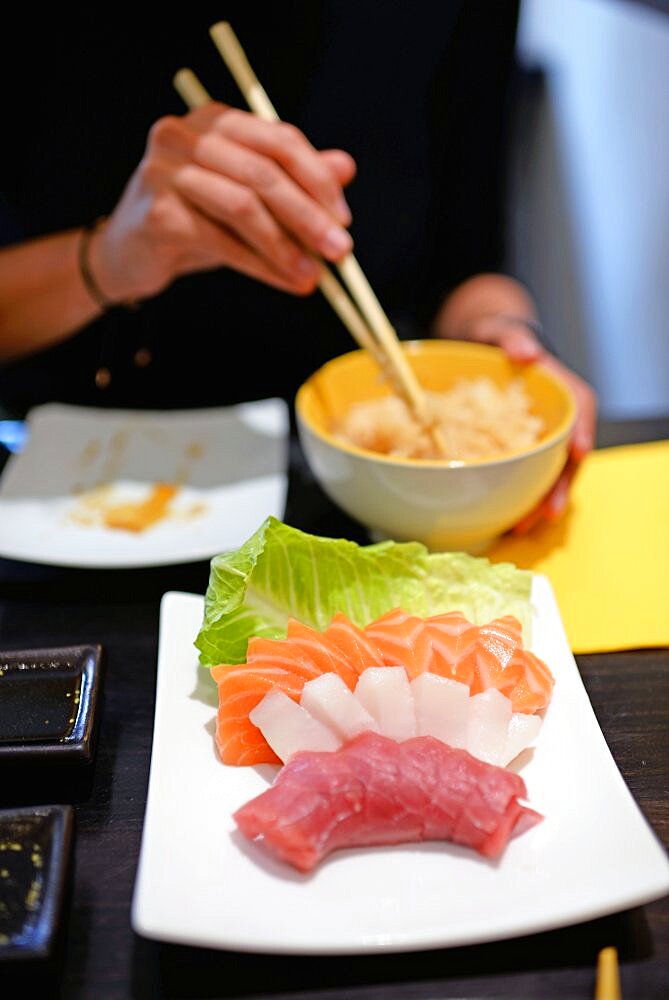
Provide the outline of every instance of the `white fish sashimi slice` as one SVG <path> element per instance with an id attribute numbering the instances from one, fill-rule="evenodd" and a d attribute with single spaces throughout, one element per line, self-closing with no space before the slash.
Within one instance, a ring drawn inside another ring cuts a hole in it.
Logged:
<path id="1" fill-rule="evenodd" d="M 470 697 L 467 730 L 467 743 L 466 748 L 473 756 L 492 764 L 501 765 L 505 750 L 512 714 L 512 702 L 494 688 L 489 689 Z"/>
<path id="2" fill-rule="evenodd" d="M 325 725 L 343 740 L 348 740 L 366 731 L 379 732 L 379 725 L 350 690 L 339 675 L 333 672 L 323 674 L 305 684 L 302 691 L 300 703 L 313 717 Z"/>
<path id="3" fill-rule="evenodd" d="M 269 691 L 249 714 L 250 721 L 260 729 L 271 748 L 284 763 L 295 753 L 301 750 L 322 751 L 332 751 L 339 748 L 341 741 L 337 735 L 320 721 L 312 717 L 308 711 L 280 690 Z"/>
<path id="4" fill-rule="evenodd" d="M 417 728 L 417 735 L 430 735 L 455 748 L 465 748 L 467 744 L 467 737 L 470 688 L 461 682 L 425 671 L 410 682 L 415 705 Z"/>
<path id="5" fill-rule="evenodd" d="M 541 728 L 542 722 L 542 716 L 519 713 L 514 713 L 510 721 L 506 741 L 501 762 L 502 766 L 506 766 L 522 751 L 534 742 Z"/>
<path id="6" fill-rule="evenodd" d="M 366 710 L 371 714 L 378 724 L 381 735 L 400 741 L 416 736 L 416 717 L 413 697 L 409 680 L 405 669 L 401 666 L 369 667 L 359 677 L 355 691 L 355 697 Z"/>

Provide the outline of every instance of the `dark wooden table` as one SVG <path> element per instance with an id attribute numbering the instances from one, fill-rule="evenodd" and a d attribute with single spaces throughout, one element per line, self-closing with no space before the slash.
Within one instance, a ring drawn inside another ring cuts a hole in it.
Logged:
<path id="1" fill-rule="evenodd" d="M 0 966 L 0 997 L 152 998 L 157 997 L 263 997 L 380 1000 L 458 997 L 592 998 L 599 948 L 613 943 L 620 954 L 623 997 L 649 999 L 669 996 L 669 900 L 558 931 L 476 947 L 359 957 L 281 957 L 250 955 L 159 944 L 136 937 L 130 926 L 130 907 L 139 851 L 148 779 L 154 707 L 159 600 L 165 590 L 205 591 L 209 563 L 143 570 L 94 572 L 49 568 L 0 560 L 0 649 L 99 642 L 104 648 L 106 664 L 102 717 L 94 765 L 74 776 L 71 769 L 0 774 L 0 807 L 42 803 L 73 803 L 76 813 L 73 864 L 62 929 L 51 960 Z M 664 845 L 669 847 L 669 649 L 577 657 L 579 668 L 608 744 L 635 798 Z M 306 531 L 367 541 L 363 531 L 334 510 L 306 473 L 298 446 L 292 450 L 291 479 L 286 520 Z M 601 425 L 599 444 L 669 438 L 669 418 L 659 421 Z"/>

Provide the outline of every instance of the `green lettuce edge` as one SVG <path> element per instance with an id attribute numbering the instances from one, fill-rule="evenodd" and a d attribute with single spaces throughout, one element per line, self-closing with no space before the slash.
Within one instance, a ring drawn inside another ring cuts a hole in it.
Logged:
<path id="1" fill-rule="evenodd" d="M 396 606 L 421 617 L 458 610 L 477 625 L 510 613 L 520 620 L 526 645 L 531 641 L 531 594 L 532 574 L 509 563 L 491 563 L 488 559 L 461 552 L 430 553 L 422 543 L 385 541 L 363 546 L 353 541 L 311 535 L 269 516 L 239 549 L 212 558 L 203 619 L 195 644 L 203 667 L 244 662 L 249 637 L 285 638 L 288 619 L 293 617 L 323 632 L 336 612 L 343 612 L 360 628 Z"/>

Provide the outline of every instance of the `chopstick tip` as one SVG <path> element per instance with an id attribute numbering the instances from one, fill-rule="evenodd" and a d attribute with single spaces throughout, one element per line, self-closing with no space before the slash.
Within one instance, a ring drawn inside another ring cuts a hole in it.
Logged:
<path id="1" fill-rule="evenodd" d="M 229 33 L 232 31 L 231 27 L 230 22 L 223 20 L 216 22 L 210 26 L 209 31 L 210 35 L 214 36 L 219 33 Z"/>
<path id="2" fill-rule="evenodd" d="M 187 67 L 183 67 L 174 74 L 172 81 L 173 86 L 189 109 L 193 109 L 207 104 L 211 101 L 211 97 L 193 71 Z"/>
<path id="3" fill-rule="evenodd" d="M 617 949 L 611 945 L 600 950 L 597 962 L 597 978 L 595 994 L 595 1000 L 621 1000 L 621 992 Z"/>

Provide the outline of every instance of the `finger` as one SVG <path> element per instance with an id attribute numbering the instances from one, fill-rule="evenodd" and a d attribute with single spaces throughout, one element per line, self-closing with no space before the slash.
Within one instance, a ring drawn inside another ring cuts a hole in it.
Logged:
<path id="1" fill-rule="evenodd" d="M 279 272 L 261 256 L 248 246 L 232 232 L 196 212 L 189 210 L 192 242 L 198 249 L 183 272 L 207 270 L 225 266 L 286 292 L 300 295 L 312 289 L 306 288 L 302 282 L 292 280 Z"/>
<path id="2" fill-rule="evenodd" d="M 567 506 L 570 488 L 576 469 L 576 464 L 569 461 L 554 485 L 545 498 L 541 506 L 542 515 L 545 520 L 550 521 L 554 521 L 563 513 Z"/>
<path id="3" fill-rule="evenodd" d="M 547 496 L 527 515 L 514 525 L 511 530 L 511 534 L 518 536 L 526 535 L 536 527 L 541 522 L 555 520 L 566 505 L 566 492 L 563 492 L 561 488 L 558 491 L 558 496 L 557 507 L 555 513 L 550 514 L 553 491 L 558 488 L 557 482 Z"/>
<path id="4" fill-rule="evenodd" d="M 352 249 L 352 241 L 347 231 L 333 221 L 332 216 L 316 201 L 312 198 L 275 162 L 211 129 L 203 134 L 195 133 L 177 120 L 165 123 L 156 140 L 173 156 L 181 155 L 185 161 L 191 161 L 214 175 L 229 179 L 254 192 L 280 224 L 279 229 L 287 230 L 297 242 L 330 260 L 338 260 Z M 229 217 L 224 215 L 222 220 L 231 223 Z M 226 194 L 221 186 L 221 197 Z M 208 188 L 213 189 L 213 179 Z M 277 228 L 273 233 L 277 239 Z M 246 239 L 246 233 L 239 233 Z"/>
<path id="5" fill-rule="evenodd" d="M 282 229 L 255 193 L 227 177 L 192 164 L 186 164 L 174 172 L 173 181 L 174 188 L 195 207 L 211 219 L 223 224 L 234 232 L 247 245 L 254 249 L 277 271 L 283 274 L 293 282 L 301 280 L 304 286 L 314 287 L 320 273 L 318 266 Z"/>
<path id="6" fill-rule="evenodd" d="M 491 316 L 480 317 L 468 332 L 468 338 L 480 342 L 496 344 L 502 348 L 512 360 L 521 363 L 536 362 L 550 370 L 565 382 L 574 394 L 577 412 L 570 442 L 570 455 L 578 462 L 594 447 L 596 435 L 597 409 L 597 395 L 587 382 L 546 351 L 532 332 L 520 326 L 515 326 L 500 322 L 500 317 Z"/>
<path id="7" fill-rule="evenodd" d="M 539 363 L 550 370 L 564 381 L 572 391 L 576 401 L 577 413 L 570 444 L 571 450 L 571 457 L 576 461 L 580 461 L 594 446 L 596 438 L 597 414 L 597 395 L 590 385 L 551 355 L 546 354 Z"/>
<path id="8" fill-rule="evenodd" d="M 329 149 L 318 152 L 320 158 L 334 174 L 337 183 L 341 186 L 346 186 L 352 181 L 357 172 L 357 164 L 351 155 L 340 149 Z M 208 130 L 224 112 L 236 110 L 221 102 L 212 102 L 205 106 L 194 110 L 179 120 L 199 133 Z"/>
<path id="9" fill-rule="evenodd" d="M 510 533 L 515 536 L 521 536 L 528 533 L 541 521 L 543 516 L 542 509 L 542 504 L 539 504 L 527 515 L 511 528 Z"/>
<path id="10" fill-rule="evenodd" d="M 198 163 L 210 170 L 236 181 L 239 185 L 253 190 L 274 217 L 300 244 L 330 260 L 337 260 L 352 249 L 352 240 L 347 231 L 334 222 L 330 214 L 298 185 L 291 178 L 283 169 L 272 161 L 224 137 L 210 134 L 198 143 L 196 157 Z"/>
<path id="11" fill-rule="evenodd" d="M 224 112 L 215 122 L 215 130 L 230 139 L 279 164 L 293 180 L 298 185 L 330 214 L 344 226 L 350 223 L 351 217 L 337 176 L 299 129 L 292 125 L 284 122 L 271 123 L 263 121 L 255 116 L 234 109 Z"/>
<path id="12" fill-rule="evenodd" d="M 497 342 L 511 360 L 523 364 L 537 361 L 544 353 L 542 347 L 531 333 L 521 328 L 514 327 L 501 332 Z"/>
<path id="13" fill-rule="evenodd" d="M 542 518 L 541 507 L 537 506 L 531 513 L 521 520 L 511 529 L 510 534 L 514 536 L 519 537 L 529 534 Z"/>
<path id="14" fill-rule="evenodd" d="M 568 501 L 570 487 L 578 465 L 573 460 L 568 460 L 562 472 L 554 484 L 545 496 L 535 508 L 512 528 L 512 535 L 523 535 L 528 533 L 541 521 L 553 522 L 559 518 L 566 509 Z"/>
<path id="15" fill-rule="evenodd" d="M 354 159 L 349 154 L 342 150 L 336 149 L 326 150 L 320 152 L 321 161 L 322 159 L 334 173 L 339 183 L 344 187 L 351 183 L 357 172 L 357 165 Z"/>
<path id="16" fill-rule="evenodd" d="M 578 411 L 571 440 L 571 456 L 578 461 L 582 460 L 594 447 L 596 438 L 597 410 L 597 398 L 594 392 L 584 383 L 579 383 L 575 388 L 577 399 Z"/>
<path id="17" fill-rule="evenodd" d="M 492 315 L 480 317 L 476 322 L 472 324 L 468 332 L 468 339 L 479 342 L 493 344 L 502 348 L 512 361 L 524 364 L 536 361 L 543 356 L 544 352 L 543 348 L 533 333 L 520 325 L 512 325 L 496 316 Z"/>

